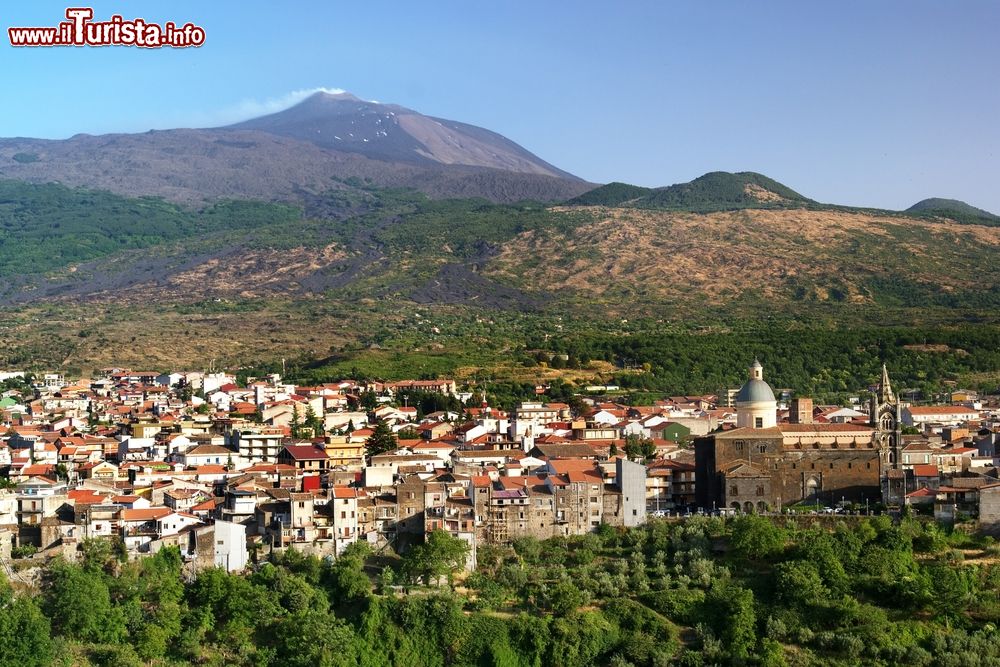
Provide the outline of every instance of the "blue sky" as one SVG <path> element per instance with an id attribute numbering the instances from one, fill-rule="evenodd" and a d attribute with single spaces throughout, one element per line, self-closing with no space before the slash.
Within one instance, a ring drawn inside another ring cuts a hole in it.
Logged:
<path id="1" fill-rule="evenodd" d="M 0 136 L 68 137 L 75 134 L 219 125 L 278 108 L 292 93 L 322 87 L 346 89 L 364 98 L 397 103 L 430 114 L 480 125 L 502 133 L 557 166 L 599 183 L 616 180 L 654 186 L 686 181 L 710 170 L 759 170 L 816 199 L 843 204 L 903 208 L 928 196 L 954 197 L 1000 213 L 1000 39 L 1000 2 L 933 0 L 802 2 L 539 1 L 311 2 L 145 1 L 92 3 L 98 20 L 115 13 L 156 22 L 194 22 L 207 30 L 207 43 L 199 49 L 73 48 L 13 49 L 4 35 L 0 47 L 4 92 L 0 113 Z M 0 8 L 0 27 L 56 25 L 68 5 L 36 0 Z"/>

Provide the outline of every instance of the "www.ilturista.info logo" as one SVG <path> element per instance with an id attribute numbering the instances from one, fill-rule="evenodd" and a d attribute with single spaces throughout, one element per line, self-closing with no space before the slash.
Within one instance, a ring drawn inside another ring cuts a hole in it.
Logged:
<path id="1" fill-rule="evenodd" d="M 108 21 L 98 22 L 92 21 L 94 13 L 92 8 L 67 8 L 65 13 L 67 20 L 54 27 L 9 27 L 8 32 L 11 45 L 17 47 L 62 46 L 134 46 L 148 48 L 171 47 L 175 48 L 198 47 L 205 43 L 205 29 L 191 23 L 178 27 L 173 21 L 161 25 L 138 18 L 126 21 L 121 15 L 113 15 Z"/>

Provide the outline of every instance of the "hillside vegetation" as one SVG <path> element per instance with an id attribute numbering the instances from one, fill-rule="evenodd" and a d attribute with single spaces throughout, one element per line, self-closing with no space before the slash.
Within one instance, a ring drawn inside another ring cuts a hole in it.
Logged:
<path id="1" fill-rule="evenodd" d="M 972 206 L 960 200 L 935 198 L 930 198 L 921 201 L 907 209 L 905 212 L 925 216 L 946 218 L 970 224 L 1000 225 L 1000 217 L 987 211 Z"/>
<path id="2" fill-rule="evenodd" d="M 815 203 L 780 183 L 756 172 L 710 172 L 689 182 L 661 188 L 644 188 L 621 183 L 614 183 L 594 189 L 569 201 L 568 205 L 603 206 L 623 206 L 627 207 L 700 212 L 753 208 L 780 208 L 797 207 Z"/>
<path id="3" fill-rule="evenodd" d="M 105 257 L 128 250 L 149 248 L 166 242 L 228 231 L 254 231 L 269 227 L 278 228 L 301 219 L 301 211 L 290 206 L 250 201 L 223 201 L 198 210 L 188 210 L 156 198 L 127 198 L 107 192 L 66 187 L 58 184 L 30 184 L 14 181 L 0 181 L 0 277 L 45 273 L 81 262 Z"/>
<path id="4" fill-rule="evenodd" d="M 1000 305 L 1000 279 L 988 268 L 1000 245 L 1000 236 L 994 228 L 922 219 L 910 219 L 846 211 L 786 210 L 744 210 L 702 214 L 623 208 L 571 207 L 556 210 L 575 217 L 587 213 L 594 222 L 573 226 L 570 232 L 558 227 L 544 233 L 526 231 L 503 245 L 500 255 L 485 269 L 488 276 L 524 287 L 605 304 L 611 311 L 627 317 L 637 311 L 671 317 L 715 311 L 719 315 L 756 312 L 785 313 L 806 310 L 817 304 L 840 304 L 847 318 L 859 307 L 875 306 L 919 309 L 931 306 L 954 308 L 991 308 Z"/>
<path id="5" fill-rule="evenodd" d="M 532 202 L 498 205 L 482 199 L 435 200 L 411 189 L 383 189 L 349 178 L 344 187 L 305 197 L 301 206 L 253 201 L 227 201 L 196 207 L 61 186 L 0 182 L 0 297 L 12 305 L 0 327 L 6 365 L 94 368 L 119 363 L 166 368 L 176 363 L 199 365 L 210 359 L 247 365 L 300 356 L 334 372 L 358 366 L 375 375 L 496 372 L 515 382 L 548 377 L 550 369 L 529 369 L 530 349 L 615 333 L 639 338 L 669 332 L 698 337 L 703 331 L 729 331 L 748 323 L 766 334 L 876 324 L 927 331 L 928 327 L 988 320 L 1000 304 L 1000 276 L 992 269 L 1000 242 L 997 228 L 920 215 L 811 207 L 755 208 L 702 213 L 629 207 L 581 206 L 550 207 Z M 665 370 L 641 378 L 657 389 L 690 390 L 696 383 L 679 386 L 658 358 L 639 359 Z M 991 383 L 1000 365 L 980 364 L 948 372 Z M 626 366 L 628 354 L 610 353 L 603 361 Z M 554 343 L 527 340 L 543 330 Z"/>
<path id="6" fill-rule="evenodd" d="M 0 667 L 171 664 L 326 666 L 471 667 L 481 665 L 577 667 L 639 667 L 721 665 L 910 665 L 914 667 L 988 665 L 1000 659 L 996 627 L 1000 619 L 1000 570 L 995 543 L 908 519 L 896 526 L 886 517 L 838 519 L 835 525 L 748 516 L 730 520 L 697 518 L 672 524 L 658 519 L 628 531 L 602 526 L 596 534 L 541 542 L 525 537 L 506 547 L 480 546 L 478 571 L 466 578 L 455 576 L 465 544 L 439 531 L 402 557 L 372 558 L 365 542 L 354 545 L 332 563 L 288 550 L 244 576 L 209 569 L 186 581 L 179 551 L 170 547 L 140 561 L 123 560 L 110 541 L 85 540 L 81 564 L 54 561 L 45 568 L 40 591 L 14 592 L 0 576 Z"/>

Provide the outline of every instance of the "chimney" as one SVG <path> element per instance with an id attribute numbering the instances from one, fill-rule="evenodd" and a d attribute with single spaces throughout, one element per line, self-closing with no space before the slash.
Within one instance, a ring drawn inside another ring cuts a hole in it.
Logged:
<path id="1" fill-rule="evenodd" d="M 789 422 L 795 424 L 808 424 L 813 423 L 813 402 L 811 398 L 796 398 L 791 401 L 789 413 Z"/>

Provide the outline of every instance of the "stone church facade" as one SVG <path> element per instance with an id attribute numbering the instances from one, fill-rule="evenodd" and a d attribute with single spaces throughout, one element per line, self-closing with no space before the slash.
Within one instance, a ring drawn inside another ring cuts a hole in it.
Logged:
<path id="1" fill-rule="evenodd" d="M 747 383 L 737 396 L 738 424 L 751 424 L 729 431 L 716 433 L 695 440 L 697 505 L 706 508 L 734 508 L 744 511 L 773 511 L 805 500 L 831 506 L 840 501 L 877 502 L 882 499 L 883 483 L 892 467 L 892 451 L 898 462 L 900 442 L 898 418 L 885 416 L 898 415 L 899 408 L 884 368 L 882 381 L 873 399 L 870 424 L 812 423 L 811 410 L 791 410 L 789 423 L 775 423 L 776 404 L 769 386 L 763 380 L 763 368 L 755 361 Z M 740 419 L 740 410 L 752 412 Z"/>

